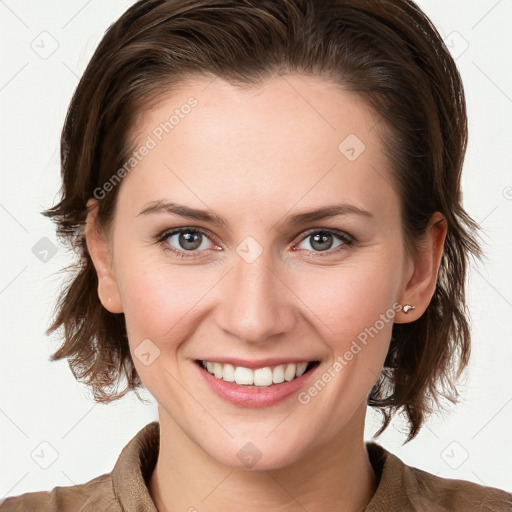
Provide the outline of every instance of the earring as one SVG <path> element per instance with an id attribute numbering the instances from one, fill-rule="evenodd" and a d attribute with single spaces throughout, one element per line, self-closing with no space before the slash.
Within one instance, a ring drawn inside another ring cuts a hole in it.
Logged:
<path id="1" fill-rule="evenodd" d="M 413 310 L 416 308 L 412 305 L 406 304 L 407 305 L 403 306 L 402 310 L 405 314 L 409 313 L 409 311 Z"/>

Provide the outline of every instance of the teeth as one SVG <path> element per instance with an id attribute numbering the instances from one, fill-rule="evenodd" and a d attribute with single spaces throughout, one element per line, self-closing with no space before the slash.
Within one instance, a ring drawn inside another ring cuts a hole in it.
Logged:
<path id="1" fill-rule="evenodd" d="M 309 363 L 305 362 L 306 363 L 300 363 L 297 365 L 296 376 L 298 377 L 304 374 L 305 371 Z"/>
<path id="2" fill-rule="evenodd" d="M 223 374 L 223 370 L 222 366 L 218 363 L 214 363 L 213 366 L 214 375 L 218 378 L 222 378 Z"/>
<path id="3" fill-rule="evenodd" d="M 228 382 L 234 382 L 235 380 L 235 368 L 230 364 L 226 364 L 223 366 L 222 373 L 223 375 L 220 377 L 224 380 Z M 218 365 L 221 366 L 223 365 Z"/>
<path id="4" fill-rule="evenodd" d="M 284 367 L 285 366 L 282 365 L 275 367 L 272 374 L 272 379 L 273 383 L 280 383 L 284 382 L 285 378 L 284 373 Z"/>
<path id="5" fill-rule="evenodd" d="M 285 370 L 284 373 L 284 377 L 286 381 L 291 381 L 295 377 L 296 371 L 296 365 L 295 365 L 291 363 L 287 365 Z"/>
<path id="6" fill-rule="evenodd" d="M 305 362 L 297 364 L 291 363 L 284 365 L 280 365 L 273 368 L 269 367 L 260 368 L 253 370 L 249 368 L 241 367 L 235 367 L 230 364 L 221 364 L 216 362 L 202 361 L 202 365 L 212 374 L 217 378 L 222 379 L 228 382 L 236 382 L 237 385 L 259 386 L 264 387 L 292 380 L 303 375 L 309 363 Z"/>
<path id="7" fill-rule="evenodd" d="M 245 385 L 252 385 L 254 382 L 254 372 L 248 368 L 240 367 L 236 367 L 234 374 L 236 384 L 240 385 L 244 384 Z"/>

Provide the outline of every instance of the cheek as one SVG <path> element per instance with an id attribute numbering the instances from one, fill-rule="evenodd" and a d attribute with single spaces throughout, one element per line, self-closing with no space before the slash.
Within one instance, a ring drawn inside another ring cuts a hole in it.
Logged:
<path id="1" fill-rule="evenodd" d="M 190 336 L 199 322 L 198 315 L 204 314 L 206 300 L 205 299 L 219 281 L 219 273 L 205 267 L 180 265 L 175 263 L 165 263 L 164 258 L 147 258 L 141 257 L 137 259 L 127 260 L 118 265 L 119 271 L 118 283 L 125 316 L 126 325 L 130 343 L 133 348 L 144 339 L 149 338 L 160 346 L 179 345 Z"/>
<path id="2" fill-rule="evenodd" d="M 390 332 L 395 311 L 392 307 L 396 299 L 399 286 L 397 282 L 398 270 L 398 259 L 376 251 L 374 253 L 345 264 L 336 269 L 330 268 L 311 273 L 307 279 L 297 279 L 294 291 L 310 311 L 309 316 L 314 323 L 333 347 L 339 345 L 340 350 L 344 349 L 346 343 L 377 323 L 380 330 Z M 382 315 L 392 318 L 384 326 L 378 321 Z"/>
<path id="3" fill-rule="evenodd" d="M 341 426 L 360 408 L 366 406 L 368 395 L 375 383 L 382 369 L 389 347 L 394 319 L 397 307 L 392 293 L 394 280 L 388 278 L 384 281 L 380 273 L 359 273 L 353 268 L 325 289 L 326 293 L 316 294 L 316 305 L 311 308 L 315 313 L 315 328 L 322 333 L 324 342 L 331 353 L 330 361 L 309 388 L 305 389 L 298 398 L 306 412 L 308 407 L 314 407 L 319 420 L 324 426 L 324 434 L 335 436 Z"/>
<path id="4" fill-rule="evenodd" d="M 315 279 L 308 280 L 308 286 L 302 283 L 297 293 L 312 312 L 309 315 L 316 331 L 320 332 L 332 355 L 332 363 L 320 377 L 322 381 L 317 384 L 315 389 L 311 389 L 311 396 L 304 396 L 304 404 L 325 386 L 333 391 L 325 395 L 323 399 L 329 402 L 327 409 L 340 414 L 339 421 L 350 410 L 354 410 L 372 388 L 381 370 L 389 348 L 394 319 L 398 308 L 396 301 L 398 286 L 396 280 L 399 260 L 393 257 L 385 258 L 381 254 L 380 258 L 367 258 L 364 264 L 361 259 L 354 265 L 347 265 L 335 272 L 316 273 Z"/>
<path id="5" fill-rule="evenodd" d="M 145 261 L 143 265 L 133 266 L 125 269 L 119 284 L 125 319 L 128 339 L 134 365 L 145 386 L 159 399 L 158 391 L 167 387 L 170 373 L 176 376 L 176 355 L 185 341 L 190 338 L 197 322 L 191 320 L 195 317 L 194 308 L 207 291 L 207 285 L 191 273 L 179 268 L 171 268 L 158 262 Z M 197 279 L 193 285 L 191 279 Z"/>
<path id="6" fill-rule="evenodd" d="M 132 270 L 123 278 L 120 290 L 128 332 L 135 337 L 142 336 L 159 340 L 176 325 L 179 326 L 180 320 L 184 318 L 188 310 L 192 307 L 194 295 L 191 291 L 193 287 L 187 286 L 179 272 L 174 272 L 171 276 L 168 269 L 147 268 L 139 273 Z"/>

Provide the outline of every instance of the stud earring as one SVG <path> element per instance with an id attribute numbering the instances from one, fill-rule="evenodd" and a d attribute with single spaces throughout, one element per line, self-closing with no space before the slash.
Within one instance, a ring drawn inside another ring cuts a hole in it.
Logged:
<path id="1" fill-rule="evenodd" d="M 416 308 L 412 305 L 407 304 L 403 306 L 402 310 L 405 314 L 409 313 L 409 311 L 413 310 Z"/>

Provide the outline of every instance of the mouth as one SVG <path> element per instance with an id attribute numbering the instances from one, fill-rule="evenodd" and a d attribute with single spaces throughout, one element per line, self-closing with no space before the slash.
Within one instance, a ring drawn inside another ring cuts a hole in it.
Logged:
<path id="1" fill-rule="evenodd" d="M 266 388 L 274 386 L 297 379 L 315 368 L 320 364 L 320 360 L 309 361 L 305 361 L 298 363 L 291 362 L 270 366 L 271 365 L 258 368 L 250 368 L 229 363 L 222 363 L 214 361 L 198 360 L 194 360 L 196 364 L 218 379 L 229 383 L 233 383 L 240 386 L 255 388 Z"/>

